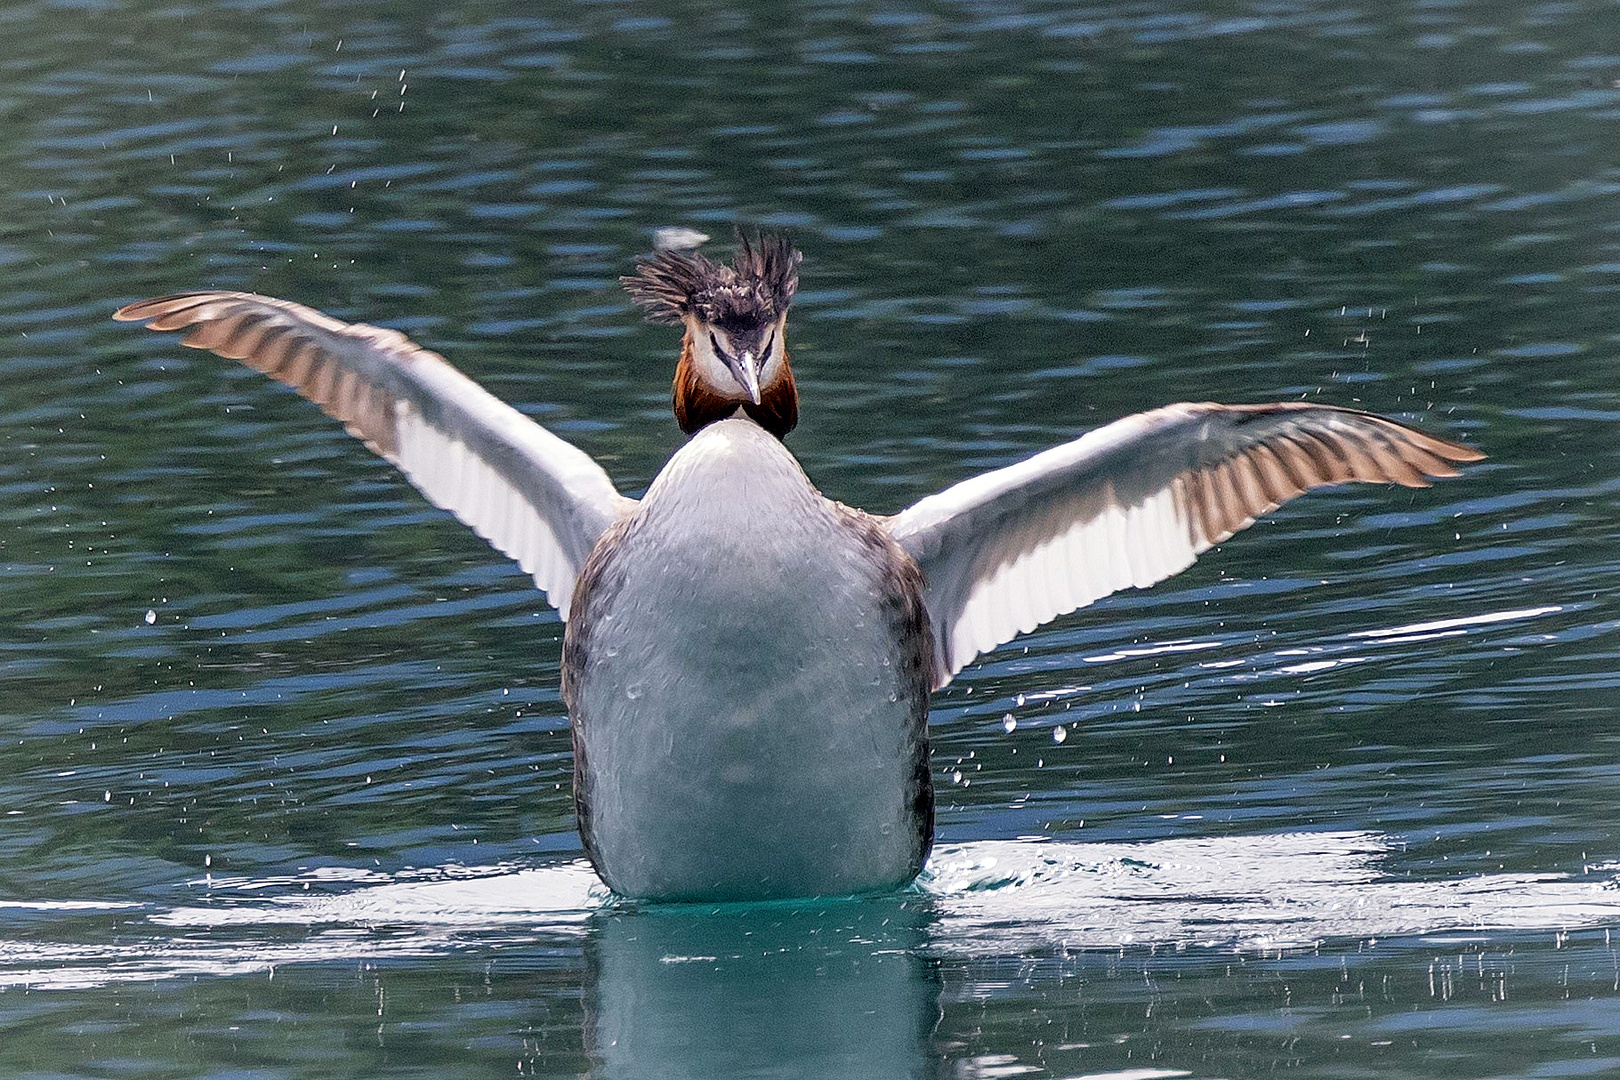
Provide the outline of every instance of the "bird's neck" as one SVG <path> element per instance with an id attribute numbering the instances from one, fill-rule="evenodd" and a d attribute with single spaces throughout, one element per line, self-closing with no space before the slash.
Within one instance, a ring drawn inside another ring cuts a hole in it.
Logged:
<path id="1" fill-rule="evenodd" d="M 704 379 L 694 358 L 692 338 L 689 332 L 683 338 L 682 349 L 673 384 L 673 407 L 677 421 L 683 432 L 689 435 L 712 423 L 732 415 L 739 408 L 765 430 L 782 440 L 797 424 L 798 404 L 796 385 L 784 346 L 779 373 L 769 383 L 761 387 L 761 402 L 757 405 L 735 394 L 718 391 Z"/>

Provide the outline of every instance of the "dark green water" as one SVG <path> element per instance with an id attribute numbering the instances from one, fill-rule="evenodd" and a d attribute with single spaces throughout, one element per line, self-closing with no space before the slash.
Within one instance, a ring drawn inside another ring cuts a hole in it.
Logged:
<path id="1" fill-rule="evenodd" d="M 0 1077 L 680 1076 L 685 1077 L 1576 1077 L 1620 1074 L 1620 631 L 1616 493 L 1620 488 L 1620 4 L 1498 2 L 805 5 L 252 3 L 14 3 L 0 22 L 0 576 L 10 612 L 0 649 Z M 792 331 L 805 415 L 790 444 L 828 495 L 882 512 L 1123 414 L 1174 400 L 1318 399 L 1394 413 L 1484 446 L 1492 460 L 1431 491 L 1349 490 L 1302 499 L 1153 590 L 1117 596 L 982 659 L 935 701 L 941 845 L 921 889 L 889 900 L 670 913 L 610 907 L 582 863 L 569 812 L 569 735 L 556 688 L 561 625 L 524 578 L 303 402 L 247 371 L 107 319 L 119 302 L 194 287 L 247 288 L 405 330 L 603 461 L 628 492 L 644 486 L 680 440 L 666 408 L 674 341 L 639 321 L 615 283 L 661 224 L 725 233 L 735 219 L 791 227 L 807 257 Z"/>

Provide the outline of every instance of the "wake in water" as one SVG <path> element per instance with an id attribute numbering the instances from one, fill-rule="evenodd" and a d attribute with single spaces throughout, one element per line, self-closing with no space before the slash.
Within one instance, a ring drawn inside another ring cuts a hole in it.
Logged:
<path id="1" fill-rule="evenodd" d="M 946 957 L 1046 950 L 1203 947 L 1252 952 L 1312 947 L 1326 942 L 1411 937 L 1458 931 L 1563 931 L 1620 924 L 1620 865 L 1594 866 L 1586 875 L 1504 874 L 1433 880 L 1393 878 L 1382 867 L 1400 845 L 1381 833 L 1344 832 L 1106 844 L 988 841 L 939 847 L 917 886 L 895 898 L 769 904 L 777 912 L 836 908 L 839 917 L 858 923 L 866 906 L 887 916 L 902 907 L 915 934 L 901 944 Z M 202 894 L 196 902 L 174 907 L 71 901 L 0 905 L 0 925 L 28 923 L 30 934 L 0 940 L 0 987 L 79 988 L 121 981 L 243 974 L 298 963 L 403 959 L 546 941 L 577 941 L 604 927 L 678 909 L 639 909 L 611 898 L 583 860 L 539 867 L 508 865 L 430 870 L 398 875 L 327 870 L 275 879 L 217 878 L 187 883 Z M 687 926 L 720 910 L 711 905 L 681 905 Z"/>

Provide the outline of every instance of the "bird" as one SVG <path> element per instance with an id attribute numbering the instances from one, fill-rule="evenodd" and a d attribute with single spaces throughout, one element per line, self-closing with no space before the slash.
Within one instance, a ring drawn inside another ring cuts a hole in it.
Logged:
<path id="1" fill-rule="evenodd" d="M 638 499 L 622 495 L 597 461 L 480 387 L 442 357 L 393 330 L 342 321 L 296 303 L 238 291 L 187 292 L 127 304 L 113 316 L 158 330 L 188 330 L 181 343 L 241 361 L 307 397 L 400 471 L 432 503 L 458 517 L 528 573 L 564 622 L 561 690 L 572 733 L 575 813 L 584 853 L 611 892 L 634 901 L 748 901 L 883 893 L 907 887 L 921 871 L 933 845 L 934 809 L 927 723 L 930 697 L 978 656 L 1113 592 L 1165 580 L 1266 512 L 1314 488 L 1353 481 L 1421 487 L 1485 456 L 1477 449 L 1369 412 L 1305 400 L 1263 404 L 1175 403 L 1121 418 L 1020 462 L 970 477 L 891 515 L 875 514 L 823 497 L 785 443 L 800 413 L 786 330 L 803 257 L 785 234 L 738 232 L 731 262 L 663 245 L 620 280 L 649 321 L 682 329 L 672 388 L 673 415 L 686 438 Z"/>

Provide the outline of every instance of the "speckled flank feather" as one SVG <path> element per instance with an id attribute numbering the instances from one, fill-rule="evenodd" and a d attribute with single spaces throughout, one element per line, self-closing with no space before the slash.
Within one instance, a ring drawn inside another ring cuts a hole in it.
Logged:
<path id="1" fill-rule="evenodd" d="M 908 800 L 910 804 L 917 852 L 914 874 L 920 872 L 932 847 L 934 838 L 935 808 L 928 731 L 928 698 L 938 679 L 932 626 L 925 602 L 925 582 L 919 566 L 890 535 L 883 519 L 840 503 L 831 504 L 850 530 L 871 550 L 874 563 L 884 567 L 887 577 L 878 590 L 882 620 L 893 629 L 900 644 L 899 678 L 908 689 L 902 696 L 913 703 L 914 760 Z"/>
<path id="2" fill-rule="evenodd" d="M 678 325 L 690 314 L 723 330 L 769 322 L 789 310 L 798 285 L 798 266 L 802 257 L 784 234 L 763 233 L 750 238 L 739 231 L 733 264 L 729 265 L 714 262 L 702 254 L 662 250 L 639 264 L 635 273 L 620 279 L 651 322 Z"/>

